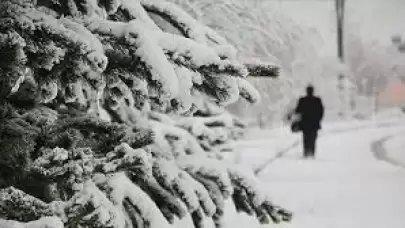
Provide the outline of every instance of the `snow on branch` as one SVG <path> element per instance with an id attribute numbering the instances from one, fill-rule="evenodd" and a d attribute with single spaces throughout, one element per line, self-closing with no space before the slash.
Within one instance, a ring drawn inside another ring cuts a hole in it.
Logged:
<path id="1" fill-rule="evenodd" d="M 219 45 L 227 45 L 227 41 L 222 37 L 214 31 L 208 27 L 202 24 L 189 15 L 183 10 L 176 5 L 172 3 L 163 1 L 148 1 L 142 0 L 142 4 L 148 12 L 152 12 L 160 15 L 166 19 L 177 28 L 181 30 L 182 33 L 185 37 L 190 38 L 204 44 L 213 43 Z"/>
<path id="2" fill-rule="evenodd" d="M 159 92 L 159 99 L 172 99 L 179 95 L 180 77 L 176 71 L 176 65 L 184 66 L 192 71 L 200 73 L 204 82 L 204 87 L 211 88 L 207 81 L 212 80 L 212 74 L 223 74 L 227 77 L 240 76 L 245 77 L 248 73 L 247 68 L 241 63 L 236 60 L 236 51 L 231 47 L 224 44 L 224 40 L 215 35 L 213 31 L 202 25 L 193 29 L 195 34 L 201 29 L 202 33 L 214 37 L 221 45 L 211 46 L 198 39 L 194 39 L 164 32 L 151 20 L 143 5 L 138 1 L 114 1 L 110 4 L 103 3 L 97 6 L 85 0 L 80 1 L 81 5 L 72 2 L 72 5 L 62 10 L 54 3 L 46 4 L 41 2 L 41 10 L 35 8 L 39 6 L 27 2 L 23 5 L 19 4 L 19 0 L 13 0 L 2 5 L 6 7 L 14 7 L 14 10 L 5 17 L 13 19 L 2 24 L 5 29 L 11 27 L 18 27 L 18 33 L 27 44 L 21 43 L 23 53 L 31 59 L 25 64 L 29 69 L 41 69 L 41 74 L 55 79 L 68 72 L 75 76 L 62 81 L 56 80 L 53 87 L 55 91 L 43 101 L 50 102 L 55 99 L 58 92 L 63 89 L 64 85 L 67 81 L 71 82 L 84 75 L 91 85 L 99 86 L 101 80 L 102 72 L 111 67 L 124 67 L 134 73 L 140 70 L 142 74 L 148 78 L 150 83 L 155 85 Z M 208 90 L 201 90 L 206 91 L 217 99 L 225 99 L 227 103 L 235 101 L 238 93 L 235 89 L 223 91 L 222 95 L 213 93 Z M 119 13 L 127 16 L 127 20 L 119 21 L 109 20 L 108 17 Z M 167 14 L 173 11 L 173 15 L 181 14 L 179 9 L 173 6 L 167 6 L 163 11 Z M 153 8 L 162 8 L 157 6 L 164 3 L 149 3 L 145 1 L 143 4 Z M 34 70 L 33 74 L 35 81 L 40 81 L 39 72 Z M 73 17 L 56 18 L 57 13 L 72 15 Z M 187 19 L 186 15 L 174 17 L 181 21 Z M 49 42 L 37 42 L 38 37 Z M 222 83 L 229 83 L 233 86 L 232 79 Z M 26 14 L 25 18 L 20 18 L 20 13 Z M 42 10 L 45 7 L 50 7 L 50 11 Z M 35 37 L 32 35 L 34 31 L 38 31 Z M 200 24 L 195 21 L 191 24 Z M 61 1 L 60 6 L 65 5 Z M 104 6 L 106 11 L 102 13 Z M 76 18 L 77 14 L 82 16 Z"/>
<path id="3" fill-rule="evenodd" d="M 246 80 L 238 77 L 239 95 L 251 103 L 256 103 L 260 102 L 260 95 L 258 91 Z"/>
<path id="4" fill-rule="evenodd" d="M 277 67 L 273 65 L 259 65 L 255 64 L 245 63 L 246 68 L 247 67 L 249 74 L 248 72 L 248 76 L 253 77 L 275 77 L 279 76 L 279 71 L 281 70 Z"/>
<path id="5" fill-rule="evenodd" d="M 221 191 L 221 194 L 226 198 L 233 194 L 233 189 L 230 178 L 227 173 L 223 168 L 223 164 L 216 159 L 204 157 L 196 155 L 190 155 L 188 156 L 182 156 L 177 159 L 177 163 L 181 168 L 194 175 L 200 175 L 208 179 L 214 180 L 218 185 Z"/>
<path id="6" fill-rule="evenodd" d="M 255 215 L 259 221 L 263 224 L 269 224 L 271 220 L 272 222 L 277 224 L 286 221 L 291 221 L 292 213 L 278 206 L 273 204 L 266 192 L 267 191 L 260 190 L 261 186 L 254 174 L 246 170 L 231 164 L 228 167 L 228 172 L 233 184 L 235 187 L 234 189 L 233 200 L 238 211 L 242 211 L 246 213 L 251 215 Z"/>
<path id="7" fill-rule="evenodd" d="M 6 188 L 0 189 L 0 211 L 3 218 L 14 220 L 23 221 L 25 222 L 39 219 L 43 216 L 52 216 L 53 212 L 50 206 L 44 202 L 13 187 Z"/>
<path id="8" fill-rule="evenodd" d="M 155 34 L 158 38 L 159 44 L 170 56 L 174 61 L 182 65 L 184 65 L 207 74 L 207 73 L 211 72 L 216 73 L 223 73 L 244 77 L 247 75 L 247 72 L 244 65 L 232 59 L 224 58 L 218 53 L 218 51 L 206 45 L 198 43 L 190 39 L 185 38 L 174 34 L 165 33 Z"/>
<path id="9" fill-rule="evenodd" d="M 200 145 L 205 151 L 210 152 L 217 152 L 221 151 L 221 146 L 225 146 L 234 139 L 238 139 L 241 133 L 245 127 L 243 123 L 234 116 L 226 113 L 223 113 L 218 115 L 213 115 L 209 117 L 187 117 L 178 119 L 176 125 L 190 132 L 193 136 L 197 138 Z"/>
<path id="10" fill-rule="evenodd" d="M 136 185 L 131 182 L 123 173 L 119 173 L 113 175 L 108 181 L 109 188 L 111 200 L 117 203 L 122 202 L 126 202 L 127 204 L 138 212 L 140 217 L 143 221 L 144 227 L 157 228 L 162 227 L 160 228 L 170 227 L 168 222 L 160 212 L 158 207 L 144 191 Z"/>
<path id="11" fill-rule="evenodd" d="M 272 63 L 265 62 L 257 59 L 254 59 L 254 61 L 251 57 L 250 60 L 245 60 L 244 63 L 249 73 L 248 74 L 249 77 L 270 77 L 275 78 L 273 77 L 278 77 L 280 72 L 280 68 Z"/>

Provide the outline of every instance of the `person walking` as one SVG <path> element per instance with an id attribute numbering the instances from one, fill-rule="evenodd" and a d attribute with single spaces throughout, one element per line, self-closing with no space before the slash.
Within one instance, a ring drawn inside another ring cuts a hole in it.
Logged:
<path id="1" fill-rule="evenodd" d="M 323 119 L 324 111 L 324 107 L 322 101 L 320 97 L 314 96 L 314 87 L 310 84 L 306 89 L 306 96 L 300 97 L 297 105 L 295 109 L 295 113 L 300 117 L 298 124 L 299 129 L 302 131 L 303 137 L 303 150 L 305 158 L 315 158 L 316 143 L 318 132 L 321 128 L 321 120 Z"/>

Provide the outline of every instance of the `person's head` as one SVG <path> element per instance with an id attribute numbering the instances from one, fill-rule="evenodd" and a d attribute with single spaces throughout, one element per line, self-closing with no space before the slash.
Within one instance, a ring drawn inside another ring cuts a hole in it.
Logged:
<path id="1" fill-rule="evenodd" d="M 314 87 L 312 85 L 308 85 L 306 88 L 306 94 L 309 96 L 313 96 L 314 92 Z"/>

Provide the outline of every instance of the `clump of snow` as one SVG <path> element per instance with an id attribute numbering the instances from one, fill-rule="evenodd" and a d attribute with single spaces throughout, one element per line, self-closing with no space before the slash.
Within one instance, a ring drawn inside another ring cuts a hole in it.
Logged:
<path id="1" fill-rule="evenodd" d="M 210 41 L 221 45 L 227 44 L 226 40 L 214 31 L 207 26 L 202 24 L 189 15 L 183 10 L 176 5 L 172 3 L 163 1 L 148 1 L 142 0 L 142 5 L 149 10 L 153 11 L 157 11 L 172 18 L 177 21 L 177 25 L 182 26 L 182 31 L 187 33 L 189 37 L 201 43 L 206 44 Z"/>
<path id="2" fill-rule="evenodd" d="M 69 201 L 73 203 L 69 207 L 65 212 L 68 220 L 72 220 L 77 216 L 81 216 L 81 213 L 89 213 L 80 218 L 82 222 L 86 222 L 94 226 L 115 227 L 120 228 L 124 228 L 125 225 L 121 208 L 118 206 L 113 204 L 101 190 L 91 181 L 88 181 L 83 184 L 82 190 Z M 88 210 L 88 208 L 94 208 L 90 212 L 82 210 Z"/>
<path id="3" fill-rule="evenodd" d="M 233 190 L 233 187 L 227 170 L 224 166 L 222 162 L 216 159 L 209 158 L 205 156 L 195 155 L 189 155 L 185 156 L 177 157 L 177 164 L 180 168 L 185 170 L 190 173 L 198 174 L 213 180 L 218 183 L 224 196 L 228 196 L 232 194 Z"/>
<path id="4" fill-rule="evenodd" d="M 179 128 L 175 126 L 153 121 L 151 121 L 151 125 L 154 132 L 156 136 L 155 138 L 155 142 L 154 146 L 157 152 L 161 152 L 166 153 L 169 151 L 175 156 L 187 154 L 203 154 L 204 152 L 200 146 L 195 138 L 187 131 L 183 129 Z"/>
<path id="5" fill-rule="evenodd" d="M 259 103 L 260 101 L 260 95 L 259 91 L 254 88 L 249 82 L 241 78 L 236 79 L 238 80 L 239 92 L 241 96 L 252 103 Z"/>
<path id="6" fill-rule="evenodd" d="M 159 210 L 159 209 L 156 205 L 146 193 L 136 185 L 131 182 L 125 175 L 124 173 L 120 173 L 112 175 L 108 181 L 109 185 L 111 188 L 110 196 L 112 201 L 120 204 L 127 198 L 135 207 L 139 209 L 140 216 L 149 223 L 151 228 L 169 228 L 170 226 L 167 221 Z"/>
<path id="7" fill-rule="evenodd" d="M 150 166 L 151 162 L 151 158 L 149 154 L 143 149 L 139 148 L 140 149 L 134 149 L 127 144 L 123 142 L 122 144 L 114 148 L 114 151 L 106 154 L 106 160 L 101 165 L 102 169 L 105 173 L 114 172 L 127 167 L 140 168 L 140 166 L 142 170 L 136 170 L 143 174 L 151 174 L 152 167 Z"/>
<path id="8" fill-rule="evenodd" d="M 64 226 L 63 222 L 57 217 L 42 217 L 40 219 L 26 223 L 23 223 L 11 220 L 4 220 L 0 219 L 0 228 L 63 228 Z"/>

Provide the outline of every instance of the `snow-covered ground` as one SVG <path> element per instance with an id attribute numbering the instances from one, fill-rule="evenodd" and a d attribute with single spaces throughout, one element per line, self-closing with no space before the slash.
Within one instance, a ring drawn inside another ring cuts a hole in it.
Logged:
<path id="1" fill-rule="evenodd" d="M 325 125 L 318 142 L 317 155 L 316 160 L 305 160 L 301 158 L 300 135 L 288 133 L 288 129 L 277 129 L 265 131 L 256 130 L 251 132 L 246 141 L 238 142 L 237 149 L 233 159 L 242 164 L 253 169 L 262 168 L 258 175 L 275 202 L 293 211 L 295 216 L 291 224 L 285 224 L 275 227 L 308 228 L 379 228 L 383 227 L 394 228 L 405 228 L 405 168 L 391 163 L 384 158 L 405 160 L 405 139 L 405 120 L 400 118 L 388 119 L 357 122 L 352 121 Z M 236 217 L 232 227 L 260 227 L 257 223 L 243 216 Z"/>

